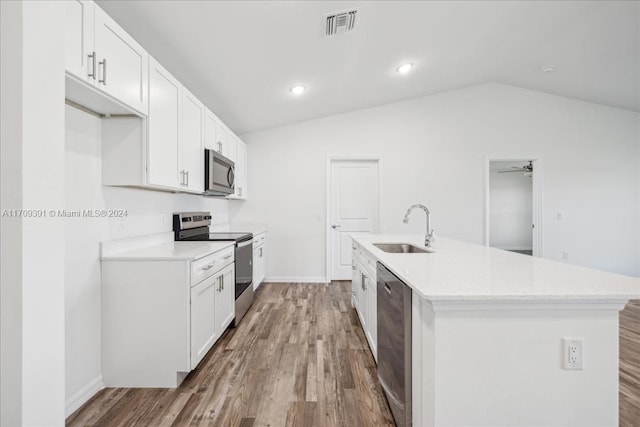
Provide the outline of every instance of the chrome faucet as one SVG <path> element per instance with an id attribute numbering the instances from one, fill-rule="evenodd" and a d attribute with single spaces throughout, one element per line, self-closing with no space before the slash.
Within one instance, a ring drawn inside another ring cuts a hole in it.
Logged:
<path id="1" fill-rule="evenodd" d="M 409 220 L 409 215 L 413 209 L 418 208 L 422 209 L 426 214 L 426 227 L 425 246 L 429 248 L 434 241 L 435 241 L 434 232 L 433 230 L 430 230 L 430 212 L 426 206 L 419 204 L 415 204 L 410 207 L 407 211 L 403 219 L 403 223 L 407 224 Z"/>

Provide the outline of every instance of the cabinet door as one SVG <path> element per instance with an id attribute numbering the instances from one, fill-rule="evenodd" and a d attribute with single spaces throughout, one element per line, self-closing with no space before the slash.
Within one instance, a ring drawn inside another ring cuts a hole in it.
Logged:
<path id="1" fill-rule="evenodd" d="M 219 147 L 217 143 L 217 130 L 218 126 L 216 117 L 210 110 L 205 108 L 205 118 L 204 141 L 204 147 L 212 150 L 219 151 Z"/>
<path id="2" fill-rule="evenodd" d="M 259 274 L 258 278 L 259 284 L 265 279 L 266 275 L 266 255 L 267 249 L 266 240 L 265 243 L 260 247 L 259 258 Z"/>
<path id="3" fill-rule="evenodd" d="M 247 190 L 246 186 L 247 176 L 247 151 L 246 144 L 237 138 L 236 143 L 236 151 L 235 174 L 236 179 L 235 186 L 235 198 L 243 199 L 247 199 Z"/>
<path id="4" fill-rule="evenodd" d="M 199 284 L 191 288 L 191 307 L 190 311 L 191 325 L 191 370 L 195 369 L 197 365 L 202 359 L 213 345 L 217 339 L 216 318 L 215 308 L 216 309 L 217 286 L 219 282 L 218 276 L 212 276 Z"/>
<path id="5" fill-rule="evenodd" d="M 95 49 L 97 56 L 97 75 L 98 87 L 108 93 L 121 102 L 145 114 L 148 112 L 147 82 L 148 76 L 148 53 L 112 19 L 101 9 L 96 5 L 95 10 Z"/>
<path id="6" fill-rule="evenodd" d="M 356 291 L 357 307 L 358 316 L 360 320 L 363 329 L 366 335 L 366 311 L 367 307 L 366 300 L 365 281 L 364 276 L 365 278 L 364 270 L 358 265 L 356 270 L 358 277 L 356 281 L 357 289 Z"/>
<path id="7" fill-rule="evenodd" d="M 233 133 L 229 130 L 225 128 L 226 136 L 223 146 L 223 155 L 233 161 L 234 163 L 237 162 L 237 139 Z"/>
<path id="8" fill-rule="evenodd" d="M 221 335 L 235 317 L 235 272 L 234 268 L 235 264 L 231 264 L 216 275 L 218 282 L 216 296 L 216 330 L 219 337 Z"/>
<path id="9" fill-rule="evenodd" d="M 265 275 L 265 249 L 267 245 L 263 244 L 258 247 L 254 248 L 253 253 L 253 284 L 254 290 L 258 288 L 264 279 Z"/>
<path id="10" fill-rule="evenodd" d="M 366 276 L 367 311 L 367 327 L 366 332 L 374 358 L 377 360 L 377 284 L 373 278 Z"/>
<path id="11" fill-rule="evenodd" d="M 180 83 L 154 59 L 150 57 L 149 80 L 149 105 L 147 151 L 147 175 L 149 184 L 181 189 L 182 177 L 179 172 L 179 165 L 181 133 L 181 107 L 182 87 Z"/>
<path id="12" fill-rule="evenodd" d="M 94 49 L 94 5 L 93 1 L 80 0 L 70 0 L 65 2 L 65 65 L 66 71 L 83 80 L 88 81 L 94 85 L 97 81 L 95 70 L 97 66 Z"/>
<path id="13" fill-rule="evenodd" d="M 181 170 L 185 176 L 183 188 L 197 192 L 204 192 L 204 107 L 202 103 L 185 88 L 183 88 L 182 112 L 183 116 L 182 121 L 182 129 Z"/>

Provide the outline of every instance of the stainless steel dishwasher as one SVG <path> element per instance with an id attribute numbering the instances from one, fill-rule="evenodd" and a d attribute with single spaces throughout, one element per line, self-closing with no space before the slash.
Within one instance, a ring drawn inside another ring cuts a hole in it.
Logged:
<path id="1" fill-rule="evenodd" d="M 377 267 L 377 298 L 378 358 L 377 373 L 397 426 L 412 426 L 412 325 L 411 305 L 412 297 L 411 288 L 407 286 L 383 265 L 378 262 Z"/>

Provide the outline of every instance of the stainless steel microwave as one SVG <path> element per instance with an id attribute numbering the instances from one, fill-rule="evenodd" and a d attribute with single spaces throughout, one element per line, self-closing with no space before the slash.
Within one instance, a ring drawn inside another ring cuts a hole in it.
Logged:
<path id="1" fill-rule="evenodd" d="M 214 150 L 209 149 L 205 149 L 205 196 L 225 196 L 234 193 L 235 169 L 234 162 Z"/>

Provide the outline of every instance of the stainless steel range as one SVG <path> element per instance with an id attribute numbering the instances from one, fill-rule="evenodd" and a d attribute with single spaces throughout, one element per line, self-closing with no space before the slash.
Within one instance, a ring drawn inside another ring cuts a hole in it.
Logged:
<path id="1" fill-rule="evenodd" d="M 211 216 L 209 212 L 186 212 L 173 214 L 173 228 L 175 235 L 175 241 L 235 241 L 235 319 L 232 326 L 236 327 L 254 301 L 254 293 L 252 284 L 253 270 L 253 251 L 252 247 L 253 237 L 252 233 L 236 232 L 210 232 Z"/>

